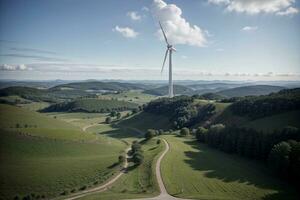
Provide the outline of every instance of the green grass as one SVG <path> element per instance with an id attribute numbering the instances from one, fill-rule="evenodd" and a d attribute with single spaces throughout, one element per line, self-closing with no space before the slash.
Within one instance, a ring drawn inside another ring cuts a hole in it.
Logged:
<path id="1" fill-rule="evenodd" d="M 117 94 L 112 94 L 102 95 L 98 97 L 100 98 L 107 99 L 116 98 L 119 100 L 136 103 L 141 105 L 149 102 L 152 100 L 156 99 L 157 97 L 153 95 L 142 93 L 142 91 L 138 90 L 133 90 L 129 91 L 125 91 Z"/>
<path id="2" fill-rule="evenodd" d="M 0 169 L 1 191 L 1 198 L 7 199 L 11 199 L 17 194 L 23 196 L 32 193 L 43 195 L 44 194 L 48 197 L 53 197 L 58 195 L 65 190 L 69 191 L 73 189 L 78 189 L 84 185 L 91 186 L 96 180 L 99 184 L 105 181 L 117 171 L 119 167 L 110 168 L 117 160 L 122 151 L 126 146 L 122 143 L 87 143 L 67 141 L 21 135 L 13 132 L 1 131 L 1 150 L 0 157 L 1 165 Z"/>
<path id="3" fill-rule="evenodd" d="M 81 198 L 87 200 L 95 200 L 93 199 L 102 200 L 121 199 L 140 198 L 158 195 L 159 191 L 156 179 L 155 172 L 155 164 L 159 154 L 164 149 L 163 142 L 159 145 L 156 144 L 157 139 L 153 139 L 142 145 L 142 148 L 144 156 L 144 160 L 142 164 L 135 168 L 131 168 L 128 173 L 124 174 L 110 189 L 102 193 L 88 195 L 88 196 Z"/>
<path id="4" fill-rule="evenodd" d="M 60 119 L 54 119 L 54 116 L 48 116 L 24 109 L 8 105 L 0 105 L 0 129 L 1 133 L 0 158 L 0 180 L 1 187 L 0 194 L 0 198 L 7 199 L 11 199 L 17 194 L 23 196 L 32 193 L 41 195 L 44 194 L 48 197 L 55 197 L 65 190 L 69 191 L 73 189 L 77 190 L 84 185 L 88 186 L 92 186 L 95 181 L 99 185 L 110 177 L 118 170 L 118 166 L 114 167 L 109 167 L 117 162 L 119 156 L 126 147 L 125 143 L 119 140 L 90 132 L 83 132 L 80 128 L 75 126 Z M 90 119 L 97 119 L 98 116 L 90 116 Z M 15 124 L 20 124 L 21 128 L 16 128 Z M 25 124 L 31 127 L 25 129 Z M 71 116 L 76 119 L 81 120 L 75 116 Z"/>
<path id="5" fill-rule="evenodd" d="M 161 115 L 157 115 L 149 113 L 143 112 L 141 112 L 137 114 L 132 116 L 129 118 L 120 122 L 119 125 L 123 126 L 124 127 L 132 127 L 140 130 L 145 132 L 148 129 L 162 129 L 167 130 L 172 127 L 171 126 L 169 119 L 166 117 Z"/>
<path id="6" fill-rule="evenodd" d="M 24 104 L 19 104 L 17 105 L 23 108 L 25 108 L 32 111 L 37 111 L 45 108 L 49 106 L 50 104 L 46 102 L 33 102 Z"/>
<path id="7" fill-rule="evenodd" d="M 109 99 L 89 98 L 79 98 L 69 102 L 65 102 L 51 105 L 43 110 L 45 112 L 80 112 L 101 113 L 105 113 L 109 112 L 113 110 L 120 111 L 136 109 L 139 105 L 131 102 L 124 101 L 120 101 L 115 99 Z"/>
<path id="8" fill-rule="evenodd" d="M 282 129 L 287 126 L 293 126 L 299 128 L 300 128 L 300 110 L 296 110 L 296 111 L 285 112 L 285 113 L 274 115 L 267 117 L 262 118 L 255 120 L 249 122 L 244 125 L 246 127 L 253 128 L 257 130 L 264 131 L 271 131 L 278 130 Z"/>
<path id="9" fill-rule="evenodd" d="M 252 160 L 248 160 L 237 156 L 224 153 L 218 150 L 212 149 L 203 144 L 200 144 L 192 139 L 185 138 L 181 138 L 174 136 L 165 136 L 171 147 L 170 151 L 162 162 L 162 171 L 163 179 L 170 194 L 179 197 L 198 199 L 247 199 L 251 200 L 260 199 L 297 199 L 297 193 L 287 184 L 278 180 L 270 175 L 266 167 L 260 163 Z"/>

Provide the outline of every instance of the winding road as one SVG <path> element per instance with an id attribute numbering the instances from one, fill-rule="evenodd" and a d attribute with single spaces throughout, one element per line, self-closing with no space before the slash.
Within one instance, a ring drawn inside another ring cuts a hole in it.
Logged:
<path id="1" fill-rule="evenodd" d="M 187 199 L 183 199 L 174 197 L 168 194 L 162 179 L 161 172 L 161 162 L 165 155 L 166 155 L 170 148 L 168 142 L 164 139 L 162 139 L 166 147 L 164 151 L 160 156 L 157 161 L 156 166 L 156 170 L 155 168 L 157 181 L 161 192 L 157 197 L 148 198 L 136 199 L 133 200 L 189 200 Z"/>
<path id="2" fill-rule="evenodd" d="M 158 159 L 156 165 L 156 169 L 155 167 L 157 181 L 160 189 L 160 195 L 150 198 L 134 199 L 137 200 L 189 200 L 187 199 L 183 199 L 174 197 L 168 194 L 164 184 L 163 181 L 161 173 L 161 162 L 164 157 L 167 153 L 169 151 L 170 147 L 168 143 L 165 139 L 161 139 L 164 143 L 166 148 L 165 149 Z M 93 188 L 80 192 L 77 193 L 65 199 L 66 200 L 72 200 L 76 199 L 95 193 L 102 192 L 106 190 L 114 183 L 126 172 L 128 164 L 127 160 L 128 158 L 128 151 L 131 149 L 127 147 L 126 152 L 126 157 L 123 168 L 118 175 L 117 175 L 109 181 L 106 183 L 100 186 Z"/>

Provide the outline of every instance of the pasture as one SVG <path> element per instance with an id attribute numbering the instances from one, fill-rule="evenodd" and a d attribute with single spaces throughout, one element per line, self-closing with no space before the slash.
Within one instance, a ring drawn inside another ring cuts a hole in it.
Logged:
<path id="1" fill-rule="evenodd" d="M 126 91 L 116 94 L 111 94 L 99 95 L 99 98 L 107 99 L 111 99 L 112 98 L 117 99 L 121 101 L 124 101 L 136 103 L 140 105 L 150 102 L 152 100 L 156 99 L 157 97 L 153 95 L 142 93 L 142 91 L 140 90 L 129 90 L 131 91 Z"/>
<path id="2" fill-rule="evenodd" d="M 156 160 L 158 156 L 162 151 L 164 147 L 162 143 L 160 144 L 156 144 L 157 139 L 156 138 L 149 141 L 142 145 L 142 148 L 144 157 L 144 161 L 140 166 L 136 167 L 129 167 L 129 171 L 124 175 L 108 190 L 102 193 L 94 194 L 89 195 L 79 199 L 90 200 L 102 200 L 121 199 L 140 198 L 158 195 L 159 191 L 155 175 L 155 166 Z"/>
<path id="3" fill-rule="evenodd" d="M 82 131 L 80 128 L 59 119 L 41 114 L 21 108 L 0 104 L 0 112 L 1 148 L 0 159 L 1 165 L 0 170 L 1 190 L 0 197 L 4 199 L 12 199 L 17 195 L 21 197 L 32 193 L 41 197 L 43 194 L 47 198 L 58 196 L 65 191 L 69 192 L 73 190 L 77 191 L 81 188 L 86 187 L 91 187 L 102 183 L 108 179 L 119 170 L 118 158 L 126 147 L 125 143 L 119 140 L 101 135 Z"/>
<path id="4" fill-rule="evenodd" d="M 286 183 L 280 181 L 271 175 L 265 166 L 252 160 L 248 160 L 237 156 L 224 153 L 218 150 L 212 149 L 205 145 L 197 142 L 192 139 L 173 136 L 164 136 L 170 144 L 170 151 L 162 162 L 162 171 L 163 179 L 169 194 L 177 197 L 197 199 L 226 199 L 230 200 L 237 199 L 247 199 L 252 200 L 257 199 L 295 199 L 297 195 L 292 187 Z"/>

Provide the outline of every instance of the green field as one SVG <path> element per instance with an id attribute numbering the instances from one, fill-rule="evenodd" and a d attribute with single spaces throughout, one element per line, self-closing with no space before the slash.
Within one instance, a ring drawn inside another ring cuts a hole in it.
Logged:
<path id="1" fill-rule="evenodd" d="M 101 135 L 88 132 L 84 132 L 79 128 L 73 125 L 58 119 L 30 111 L 25 109 L 7 105 L 0 105 L 0 113 L 1 147 L 0 160 L 1 164 L 0 177 L 1 189 L 0 198 L 11 199 L 16 195 L 23 196 L 33 193 L 37 195 L 44 195 L 48 198 L 57 196 L 64 191 L 77 190 L 84 186 L 90 187 L 100 184 L 108 179 L 119 170 L 119 165 L 113 165 L 118 161 L 118 157 L 126 147 L 125 143 L 119 140 Z M 16 128 L 16 124 L 19 124 L 20 128 Z"/>
<path id="2" fill-rule="evenodd" d="M 124 101 L 136 103 L 141 105 L 149 102 L 152 100 L 156 99 L 157 97 L 153 95 L 142 93 L 142 91 L 138 90 L 129 90 L 131 91 L 126 91 L 116 94 L 112 94 L 100 95 L 99 98 L 108 99 L 115 98 L 119 100 Z"/>
<path id="3" fill-rule="evenodd" d="M 89 195 L 79 199 L 94 200 L 101 200 L 122 199 L 139 198 L 153 196 L 158 195 L 159 191 L 155 175 L 155 166 L 156 160 L 159 154 L 163 149 L 164 147 L 162 143 L 158 145 L 156 143 L 157 139 L 153 139 L 142 145 L 142 147 L 144 158 L 144 162 L 139 166 L 135 168 L 130 168 L 128 173 L 124 175 L 114 184 L 112 188 L 102 193 L 94 194 Z"/>
<path id="4" fill-rule="evenodd" d="M 280 114 L 274 115 L 267 117 L 262 118 L 255 120 L 249 122 L 244 125 L 246 127 L 253 128 L 257 130 L 269 132 L 280 129 L 282 129 L 287 126 L 293 126 L 299 128 L 300 128 L 300 111 L 298 110 L 294 111 L 291 111 Z"/>
<path id="5" fill-rule="evenodd" d="M 69 102 L 65 102 L 51 105 L 41 111 L 46 112 L 79 112 L 100 113 L 107 113 L 113 111 L 121 111 L 130 110 L 134 109 L 138 107 L 138 104 L 130 102 L 125 101 L 121 101 L 114 99 L 110 99 L 90 98 L 79 98 Z"/>
<path id="6" fill-rule="evenodd" d="M 252 160 L 248 160 L 237 156 L 224 153 L 218 150 L 212 149 L 205 145 L 198 143 L 192 139 L 182 138 L 174 136 L 164 136 L 170 144 L 170 151 L 162 162 L 162 171 L 163 179 L 169 194 L 179 197 L 198 199 L 247 199 L 251 200 L 258 199 L 296 199 L 297 193 L 288 185 L 271 176 L 265 166 Z"/>

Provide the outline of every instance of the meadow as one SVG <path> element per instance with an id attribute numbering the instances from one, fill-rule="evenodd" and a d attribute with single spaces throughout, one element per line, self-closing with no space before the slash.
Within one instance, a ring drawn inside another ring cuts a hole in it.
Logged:
<path id="1" fill-rule="evenodd" d="M 0 178 L 1 182 L 1 198 L 8 199 L 12 199 L 17 195 L 21 197 L 32 193 L 37 196 L 48 198 L 58 196 L 64 192 L 78 191 L 82 188 L 101 184 L 119 171 L 118 158 L 126 147 L 125 143 L 119 140 L 101 135 L 82 131 L 80 128 L 61 120 L 24 109 L 8 105 L 0 105 L 1 149 L 1 154 L 0 158 L 1 162 Z"/>
<path id="2" fill-rule="evenodd" d="M 297 195 L 293 187 L 272 176 L 265 166 L 261 163 L 239 157 L 234 155 L 230 155 L 211 148 L 203 144 L 197 142 L 191 138 L 184 138 L 173 136 L 164 136 L 170 145 L 170 151 L 162 162 L 162 173 L 164 182 L 169 193 L 177 197 L 197 199 L 254 199 L 285 199 L 296 199 Z"/>
<path id="3" fill-rule="evenodd" d="M 155 175 L 155 164 L 158 156 L 162 151 L 164 147 L 162 143 L 157 144 L 157 139 L 154 138 L 147 142 L 143 143 L 142 147 L 144 158 L 143 163 L 137 167 L 131 166 L 126 174 L 121 177 L 113 186 L 106 191 L 101 193 L 92 194 L 79 199 L 89 200 L 93 200 L 95 199 L 100 200 L 123 199 L 139 198 L 155 196 L 159 194 L 159 191 Z"/>

